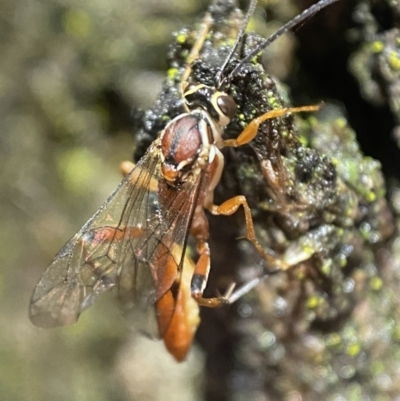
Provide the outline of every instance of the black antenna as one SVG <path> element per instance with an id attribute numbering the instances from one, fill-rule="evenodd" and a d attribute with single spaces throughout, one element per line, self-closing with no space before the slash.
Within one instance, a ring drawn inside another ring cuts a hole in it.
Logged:
<path id="1" fill-rule="evenodd" d="M 286 32 L 321 10 L 322 9 L 340 0 L 321 0 L 315 4 L 302 12 L 280 28 L 276 32 L 266 39 L 257 47 L 249 54 L 243 59 L 239 63 L 228 76 L 223 79 L 219 86 L 221 89 L 224 85 L 228 85 L 232 80 L 235 75 L 245 63 L 249 62 L 249 61 L 273 42 Z M 246 15 L 246 25 L 249 19 Z M 224 67 L 226 66 L 227 62 L 225 62 Z M 243 31 L 246 27 L 244 25 Z M 235 44 L 236 49 L 237 44 Z"/>
<path id="2" fill-rule="evenodd" d="M 244 33 L 246 29 L 250 19 L 253 13 L 257 3 L 257 0 L 251 0 L 249 7 L 244 20 L 241 27 L 234 44 L 229 53 L 222 66 L 216 75 L 215 80 L 217 88 L 218 87 L 220 87 L 222 82 L 220 82 L 221 80 L 221 76 L 224 70 L 231 59 L 238 46 L 244 35 Z"/>

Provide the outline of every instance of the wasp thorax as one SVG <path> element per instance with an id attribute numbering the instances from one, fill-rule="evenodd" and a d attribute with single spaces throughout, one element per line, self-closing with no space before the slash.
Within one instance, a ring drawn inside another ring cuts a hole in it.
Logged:
<path id="1" fill-rule="evenodd" d="M 202 84 L 190 84 L 184 94 L 185 102 L 190 109 L 201 108 L 207 111 L 215 122 L 222 127 L 227 126 L 236 113 L 236 104 L 233 98 L 227 94 L 216 89 Z"/>
<path id="2" fill-rule="evenodd" d="M 161 139 L 161 151 L 162 159 L 161 170 L 165 179 L 171 182 L 175 182 L 182 177 L 182 173 L 187 172 L 197 158 L 202 146 L 201 136 L 199 130 L 199 119 L 195 116 L 186 114 L 179 117 L 168 124 Z"/>

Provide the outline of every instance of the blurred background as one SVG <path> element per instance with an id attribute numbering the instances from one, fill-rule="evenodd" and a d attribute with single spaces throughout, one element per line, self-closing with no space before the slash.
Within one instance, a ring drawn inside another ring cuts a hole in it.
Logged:
<path id="1" fill-rule="evenodd" d="M 3 0 L 0 5 L 0 325 L 0 398 L 8 401 L 117 400 L 203 400 L 203 355 L 200 347 L 195 346 L 186 363 L 177 365 L 166 352 L 161 343 L 134 337 L 110 296 L 106 296 L 81 316 L 78 325 L 45 331 L 35 328 L 28 319 L 28 305 L 33 288 L 41 274 L 61 247 L 97 209 L 120 181 L 119 163 L 132 157 L 134 142 L 133 116 L 136 109 L 149 107 L 156 97 L 166 70 L 165 55 L 172 32 L 199 20 L 209 1 L 177 0 Z M 365 152 L 381 160 L 386 174 L 394 178 L 398 171 L 398 151 L 391 136 L 396 123 L 386 101 L 372 107 L 363 103 L 356 81 L 348 72 L 348 56 L 356 48 L 350 9 L 356 3 L 344 0 L 340 15 L 333 12 L 322 28 L 318 15 L 297 34 L 297 39 L 283 37 L 279 63 L 270 62 L 269 68 L 292 86 L 298 104 L 306 104 L 328 98 L 336 99 L 346 104 L 351 122 L 358 132 L 374 132 L 374 126 L 379 127 L 381 136 L 365 135 L 361 138 Z M 311 3 L 307 1 L 286 1 L 269 1 L 273 18 L 285 22 Z M 258 8 L 252 28 L 262 35 L 277 28 L 276 21 L 266 27 L 264 11 Z"/>
<path id="2" fill-rule="evenodd" d="M 3 0 L 0 6 L 0 213 L 0 370 L 0 398 L 6 400 L 120 400 L 129 399 L 159 399 L 157 392 L 174 394 L 174 399 L 196 399 L 188 395 L 188 385 L 181 384 L 200 374 L 200 366 L 177 365 L 165 351 L 162 344 L 144 339 L 133 348 L 130 341 L 132 334 L 111 298 L 105 299 L 82 316 L 78 324 L 60 329 L 43 330 L 35 328 L 28 319 L 28 306 L 33 287 L 46 267 L 61 247 L 99 207 L 120 181 L 119 163 L 124 160 L 131 160 L 134 146 L 132 116 L 134 107 L 146 108 L 154 101 L 164 76 L 166 47 L 173 31 L 191 22 L 203 6 L 196 1 L 93 0 L 83 2 L 72 0 Z M 156 377 L 160 385 L 154 388 L 154 398 L 139 395 L 149 391 Z M 158 378 L 156 367 L 165 364 Z M 137 351 L 148 356 L 135 357 Z M 168 368 L 168 377 L 161 375 Z"/>

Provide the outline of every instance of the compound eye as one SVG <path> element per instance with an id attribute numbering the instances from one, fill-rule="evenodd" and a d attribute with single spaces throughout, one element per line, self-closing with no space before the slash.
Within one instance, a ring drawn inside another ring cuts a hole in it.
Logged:
<path id="1" fill-rule="evenodd" d="M 222 96 L 222 94 L 217 97 L 217 105 L 221 113 L 225 116 L 230 120 L 235 116 L 237 106 L 234 100 L 231 96 L 223 94 Z"/>

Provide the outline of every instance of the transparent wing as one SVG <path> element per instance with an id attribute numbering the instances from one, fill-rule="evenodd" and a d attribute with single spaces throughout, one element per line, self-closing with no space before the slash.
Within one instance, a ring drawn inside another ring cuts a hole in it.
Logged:
<path id="1" fill-rule="evenodd" d="M 180 189 L 172 188 L 160 177 L 160 160 L 156 141 L 131 172 L 97 212 L 68 243 L 64 246 L 44 273 L 34 290 L 30 307 L 30 317 L 33 323 L 40 327 L 51 327 L 73 323 L 77 320 L 81 312 L 92 304 L 99 295 L 117 285 L 119 296 L 126 307 L 152 314 L 154 302 L 171 286 L 181 269 L 185 251 L 187 238 L 203 175 L 191 176 Z"/>

